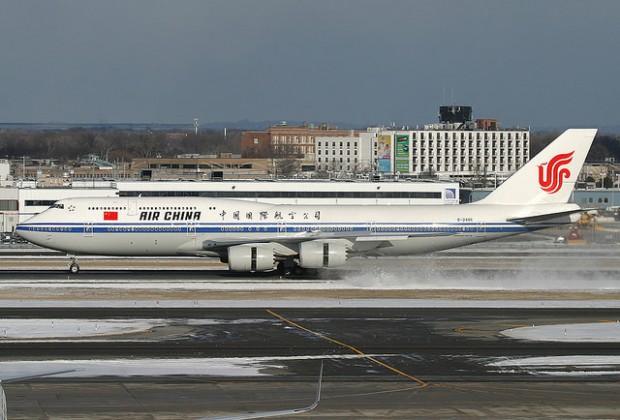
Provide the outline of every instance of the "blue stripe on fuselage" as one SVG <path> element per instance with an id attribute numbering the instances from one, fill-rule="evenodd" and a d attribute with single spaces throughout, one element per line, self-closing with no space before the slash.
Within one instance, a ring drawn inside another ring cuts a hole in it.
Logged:
<path id="1" fill-rule="evenodd" d="M 317 223 L 308 224 L 288 223 L 277 224 L 213 223 L 180 224 L 126 223 L 26 223 L 17 225 L 16 231 L 55 233 L 83 233 L 86 228 L 94 233 L 185 233 L 189 230 L 198 234 L 209 233 L 284 233 L 291 234 L 309 232 L 333 233 L 386 234 L 426 234 L 430 233 L 447 234 L 472 233 L 515 233 L 536 230 L 557 225 L 551 224 L 532 226 L 525 226 L 513 223 L 460 223 L 456 224 L 444 223 L 415 223 L 409 224 L 387 223 L 363 223 L 359 224 Z"/>

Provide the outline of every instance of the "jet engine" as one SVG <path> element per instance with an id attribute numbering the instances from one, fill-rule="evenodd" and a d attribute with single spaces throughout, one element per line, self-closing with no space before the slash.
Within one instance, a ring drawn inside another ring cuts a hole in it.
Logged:
<path id="1" fill-rule="evenodd" d="M 344 265 L 347 259 L 347 245 L 345 241 L 335 240 L 314 240 L 314 241 L 301 242 L 299 250 L 299 265 L 304 268 L 315 268 L 334 267 Z"/>
<path id="2" fill-rule="evenodd" d="M 271 246 L 267 244 L 245 244 L 243 245 L 233 246 L 228 248 L 228 259 L 229 269 L 233 271 L 250 272 L 256 272 L 269 271 L 275 268 L 274 254 Z"/>

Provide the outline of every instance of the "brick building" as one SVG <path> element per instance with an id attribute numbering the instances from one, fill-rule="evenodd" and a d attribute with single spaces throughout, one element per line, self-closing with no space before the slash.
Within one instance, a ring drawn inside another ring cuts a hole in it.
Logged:
<path id="1" fill-rule="evenodd" d="M 247 131 L 242 133 L 241 146 L 241 153 L 244 158 L 280 158 L 289 157 L 301 159 L 305 158 L 314 161 L 316 137 L 340 137 L 353 136 L 358 134 L 353 130 L 342 130 L 325 124 L 317 125 L 287 126 L 286 122 L 278 125 L 270 127 L 263 131 Z"/>

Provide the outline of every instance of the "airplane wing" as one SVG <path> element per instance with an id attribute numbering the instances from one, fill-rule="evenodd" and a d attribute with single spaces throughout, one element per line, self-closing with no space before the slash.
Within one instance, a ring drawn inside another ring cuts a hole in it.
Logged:
<path id="1" fill-rule="evenodd" d="M 220 257 L 228 252 L 228 248 L 239 245 L 256 244 L 269 244 L 275 257 L 282 258 L 294 257 L 298 255 L 300 243 L 316 240 L 331 240 L 346 241 L 349 252 L 359 255 L 365 255 L 379 249 L 393 246 L 394 242 L 406 240 L 415 237 L 417 238 L 460 235 L 452 231 L 441 232 L 433 231 L 407 233 L 399 232 L 383 232 L 376 234 L 365 232 L 348 231 L 338 232 L 316 230 L 293 233 L 283 236 L 264 237 L 259 240 L 249 237 L 238 237 L 232 240 L 227 237 L 217 238 L 209 237 L 193 239 L 176 249 L 179 255 L 215 257 Z"/>
<path id="2" fill-rule="evenodd" d="M 8 383 L 26 381 L 32 379 L 40 378 L 44 377 L 57 375 L 74 372 L 78 371 L 78 369 L 69 369 L 71 370 L 66 370 L 50 372 L 47 373 L 37 374 L 26 376 L 17 377 L 5 379 L 1 379 L 0 382 L 4 383 Z"/>
<path id="3" fill-rule="evenodd" d="M 6 379 L 0 380 L 0 420 L 8 420 L 7 413 L 6 395 L 2 386 L 2 382 L 6 383 L 22 381 L 49 376 L 72 372 L 76 371 L 76 369 L 72 369 L 70 370 L 66 370 L 26 376 L 17 377 Z"/>
<path id="4" fill-rule="evenodd" d="M 0 380 L 0 420 L 7 420 L 7 413 L 6 396 L 4 390 L 2 386 L 2 382 Z"/>
<path id="5" fill-rule="evenodd" d="M 240 420 L 264 418 L 287 416 L 305 413 L 313 410 L 318 406 L 320 399 L 322 386 L 323 368 L 323 361 L 321 365 L 316 397 L 313 403 L 306 407 L 284 410 L 279 410 L 259 412 L 237 415 L 205 418 L 200 420 Z"/>

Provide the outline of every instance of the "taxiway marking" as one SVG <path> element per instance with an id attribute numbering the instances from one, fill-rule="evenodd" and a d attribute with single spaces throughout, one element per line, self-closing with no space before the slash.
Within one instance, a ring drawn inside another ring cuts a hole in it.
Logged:
<path id="1" fill-rule="evenodd" d="M 296 328 L 314 335 L 320 338 L 333 343 L 339 346 L 346 348 L 375 363 L 391 371 L 418 383 L 420 388 L 427 387 L 430 383 L 408 374 L 373 357 L 366 354 L 362 351 L 353 346 L 326 336 L 303 326 L 278 314 L 271 310 L 267 310 L 267 313 Z"/>

